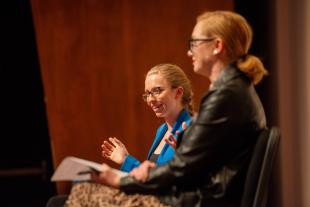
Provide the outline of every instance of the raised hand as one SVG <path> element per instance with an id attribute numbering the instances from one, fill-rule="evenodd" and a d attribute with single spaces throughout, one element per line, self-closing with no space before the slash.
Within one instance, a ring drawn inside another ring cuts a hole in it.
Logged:
<path id="1" fill-rule="evenodd" d="M 106 139 L 101 146 L 102 148 L 102 156 L 113 161 L 114 162 L 121 165 L 124 161 L 126 157 L 128 154 L 128 152 L 124 144 L 120 141 L 114 137 L 110 137 L 107 142 Z"/>
<path id="2" fill-rule="evenodd" d="M 177 140 L 173 134 L 171 133 L 168 138 L 165 138 L 165 142 L 175 149 L 176 149 L 177 144 Z M 186 122 L 182 122 L 182 127 L 183 131 L 186 130 L 187 126 L 186 127 Z M 176 133 L 178 136 L 181 132 L 180 131 L 176 131 Z"/>
<path id="3" fill-rule="evenodd" d="M 133 169 L 129 174 L 129 175 L 133 177 L 137 180 L 143 182 L 145 182 L 147 180 L 149 173 L 149 169 L 152 168 L 156 167 L 156 164 L 148 160 L 144 161 L 139 167 Z"/>

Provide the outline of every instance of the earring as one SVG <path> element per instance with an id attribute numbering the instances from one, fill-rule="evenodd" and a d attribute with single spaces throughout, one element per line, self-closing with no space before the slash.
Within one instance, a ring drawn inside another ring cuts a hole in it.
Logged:
<path id="1" fill-rule="evenodd" d="M 213 53 L 216 54 L 219 52 L 216 50 L 215 49 Z"/>

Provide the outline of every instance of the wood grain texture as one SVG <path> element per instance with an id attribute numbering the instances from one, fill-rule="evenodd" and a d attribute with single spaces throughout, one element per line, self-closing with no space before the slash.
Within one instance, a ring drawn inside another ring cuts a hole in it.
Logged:
<path id="1" fill-rule="evenodd" d="M 144 161 L 156 131 L 162 120 L 156 118 L 153 113 L 141 99 L 141 94 L 144 90 L 144 80 L 146 72 L 153 66 L 160 63 L 175 63 L 184 69 L 193 83 L 195 105 L 197 110 L 200 96 L 208 87 L 209 83 L 203 78 L 193 74 L 190 60 L 186 55 L 188 47 L 187 41 L 190 37 L 196 16 L 206 10 L 226 9 L 233 10 L 233 1 L 221 0 L 216 1 L 208 0 L 189 1 L 185 0 L 152 0 L 148 1 L 140 0 L 125 1 L 93 0 L 31 0 L 42 77 L 43 81 L 49 128 L 51 140 L 54 166 L 57 166 L 64 157 L 70 155 L 92 160 L 102 162 L 100 145 L 104 139 L 110 136 L 114 136 L 122 140 L 133 155 Z M 58 187 L 59 193 L 65 193 L 69 189 L 65 187 Z"/>

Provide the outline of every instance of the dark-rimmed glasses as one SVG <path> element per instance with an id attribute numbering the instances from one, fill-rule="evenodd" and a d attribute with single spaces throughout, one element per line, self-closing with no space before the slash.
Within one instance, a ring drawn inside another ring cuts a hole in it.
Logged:
<path id="1" fill-rule="evenodd" d="M 153 96 L 151 97 L 157 98 L 165 89 L 161 87 L 155 87 L 150 90 L 152 91 L 145 91 L 142 95 L 143 100 L 146 101 L 147 101 L 148 97 Z"/>
<path id="2" fill-rule="evenodd" d="M 200 38 L 194 39 L 195 38 L 189 40 L 189 49 L 192 53 L 193 51 L 193 49 L 196 48 L 196 47 L 204 42 L 209 42 L 214 40 L 216 38 Z"/>

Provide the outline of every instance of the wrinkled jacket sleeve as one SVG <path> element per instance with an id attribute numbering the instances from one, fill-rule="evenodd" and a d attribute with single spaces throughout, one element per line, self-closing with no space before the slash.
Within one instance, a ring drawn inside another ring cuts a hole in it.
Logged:
<path id="1" fill-rule="evenodd" d="M 133 169 L 139 166 L 140 165 L 140 161 L 137 160 L 137 159 L 130 155 L 127 155 L 120 169 L 120 170 L 125 172 L 129 172 Z"/>
<path id="2" fill-rule="evenodd" d="M 175 152 L 175 155 L 171 161 L 164 165 L 154 168 L 150 172 L 148 181 L 144 183 L 138 182 L 129 176 L 122 178 L 120 188 L 127 193 L 155 194 L 160 190 L 179 183 L 183 185 L 193 185 L 193 182 L 199 182 L 199 176 L 211 172 L 232 156 L 241 148 L 242 141 L 237 140 L 235 131 L 243 117 L 243 111 L 237 109 L 244 109 L 242 105 L 244 102 L 233 90 L 225 89 L 209 92 L 202 100 L 200 110 L 196 119 L 183 134 L 182 142 Z"/>

